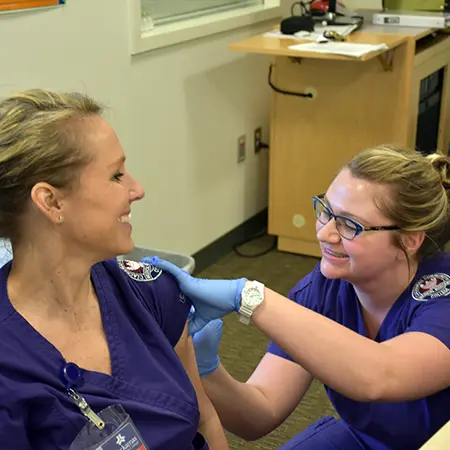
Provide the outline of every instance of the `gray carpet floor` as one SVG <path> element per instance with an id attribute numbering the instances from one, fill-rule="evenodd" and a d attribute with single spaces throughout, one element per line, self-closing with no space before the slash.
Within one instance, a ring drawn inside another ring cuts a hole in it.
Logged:
<path id="1" fill-rule="evenodd" d="M 313 269 L 319 259 L 280 252 L 274 250 L 264 255 L 254 258 L 244 258 L 232 252 L 212 266 L 197 275 L 206 278 L 234 278 L 245 277 L 258 280 L 262 282 L 272 289 L 284 295 L 302 278 Z M 222 362 L 226 369 L 237 379 L 241 381 L 246 381 L 264 354 L 269 340 L 253 326 L 245 326 L 238 321 L 236 315 L 230 315 L 224 319 L 224 333 L 219 353 Z M 299 432 L 324 415 L 335 414 L 321 383 L 315 381 L 300 405 L 283 425 L 266 437 L 254 442 L 246 442 L 228 433 L 230 449 L 248 449 L 271 450 L 276 449 Z M 254 254 L 270 247 L 273 237 L 265 236 L 239 248 L 240 252 L 247 254 Z"/>

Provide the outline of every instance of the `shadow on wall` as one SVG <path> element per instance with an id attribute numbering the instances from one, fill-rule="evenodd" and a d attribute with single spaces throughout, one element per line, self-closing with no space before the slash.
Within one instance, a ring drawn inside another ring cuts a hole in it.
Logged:
<path id="1" fill-rule="evenodd" d="M 194 150 L 189 159 L 192 172 L 199 181 L 199 189 L 221 181 L 220 178 L 227 177 L 226 169 L 233 170 L 237 162 L 237 140 L 239 135 L 247 133 L 247 160 L 251 158 L 253 151 L 253 127 L 261 125 L 267 130 L 269 115 L 270 88 L 267 83 L 268 60 L 265 56 L 245 55 L 240 58 L 216 67 L 200 74 L 187 77 L 184 83 L 185 109 L 185 116 L 188 122 L 188 147 Z M 204 169 L 211 167 L 211 163 L 222 166 L 222 171 L 218 174 Z"/>
<path id="2" fill-rule="evenodd" d="M 219 198 L 224 199 L 230 205 L 224 205 L 223 210 L 237 209 L 242 210 L 244 217 L 250 217 L 267 206 L 268 157 L 266 152 L 254 153 L 253 133 L 255 128 L 262 126 L 264 139 L 268 136 L 269 122 L 270 89 L 267 83 L 268 58 L 258 55 L 243 55 L 243 56 L 212 68 L 200 74 L 187 77 L 184 82 L 184 104 L 187 123 L 187 143 L 186 148 L 189 153 L 186 158 L 187 170 L 195 181 L 191 186 L 191 196 L 202 196 L 212 202 Z M 242 135 L 246 135 L 246 157 L 244 162 L 237 163 L 237 138 Z M 198 214 L 205 215 L 204 219 L 208 221 L 208 205 L 199 205 Z"/>

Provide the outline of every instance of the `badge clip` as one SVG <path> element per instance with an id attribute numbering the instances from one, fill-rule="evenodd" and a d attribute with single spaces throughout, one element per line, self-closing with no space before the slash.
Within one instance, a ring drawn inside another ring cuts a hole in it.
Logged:
<path id="1" fill-rule="evenodd" d="M 83 381 L 82 373 L 79 367 L 73 363 L 67 363 L 62 368 L 61 373 L 61 377 L 66 387 L 67 394 L 80 410 L 84 416 L 100 430 L 105 427 L 104 421 L 94 412 L 84 398 L 73 389 L 82 385 Z"/>
<path id="2" fill-rule="evenodd" d="M 104 421 L 91 409 L 89 405 L 84 398 L 77 393 L 77 392 L 70 388 L 67 390 L 67 394 L 78 407 L 84 416 L 90 421 L 99 429 L 104 429 L 105 425 Z"/>

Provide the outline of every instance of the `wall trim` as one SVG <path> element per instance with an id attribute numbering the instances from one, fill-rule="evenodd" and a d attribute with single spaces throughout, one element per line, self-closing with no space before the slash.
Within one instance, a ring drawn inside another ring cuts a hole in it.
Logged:
<path id="1" fill-rule="evenodd" d="M 267 227 L 268 221 L 268 209 L 266 208 L 250 218 L 246 221 L 192 255 L 195 260 L 195 269 L 194 274 L 198 273 L 214 264 L 220 259 L 232 251 L 235 246 L 245 241 L 250 239 L 257 233 Z"/>

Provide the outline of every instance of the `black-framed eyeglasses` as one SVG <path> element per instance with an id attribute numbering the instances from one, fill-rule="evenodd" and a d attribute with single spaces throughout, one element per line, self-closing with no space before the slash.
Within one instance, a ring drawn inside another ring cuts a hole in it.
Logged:
<path id="1" fill-rule="evenodd" d="M 399 230 L 400 228 L 394 225 L 387 226 L 365 227 L 355 220 L 345 216 L 335 215 L 330 208 L 323 201 L 325 194 L 312 197 L 313 205 L 317 219 L 321 224 L 326 225 L 331 219 L 335 219 L 336 228 L 341 237 L 347 240 L 352 240 L 361 233 L 365 231 Z"/>

